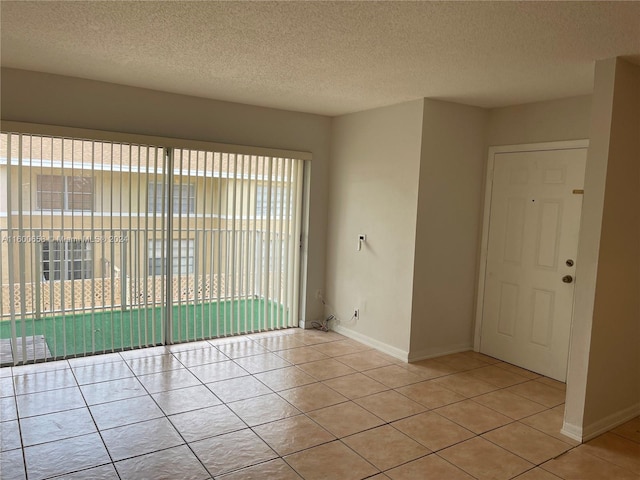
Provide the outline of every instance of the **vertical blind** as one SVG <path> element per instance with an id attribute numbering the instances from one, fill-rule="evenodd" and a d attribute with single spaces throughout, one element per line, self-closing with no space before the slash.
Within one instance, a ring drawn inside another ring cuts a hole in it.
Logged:
<path id="1" fill-rule="evenodd" d="M 291 158 L 130 144 L 3 132 L 0 136 L 0 348 L 2 364 L 17 364 L 296 326 L 298 313 L 303 160 Z"/>

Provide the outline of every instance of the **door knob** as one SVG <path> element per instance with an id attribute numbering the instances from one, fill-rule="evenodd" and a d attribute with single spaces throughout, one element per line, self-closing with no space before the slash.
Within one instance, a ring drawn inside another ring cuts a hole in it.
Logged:
<path id="1" fill-rule="evenodd" d="M 570 275 L 566 275 L 562 277 L 562 281 L 565 283 L 572 283 L 573 281 L 573 277 Z"/>

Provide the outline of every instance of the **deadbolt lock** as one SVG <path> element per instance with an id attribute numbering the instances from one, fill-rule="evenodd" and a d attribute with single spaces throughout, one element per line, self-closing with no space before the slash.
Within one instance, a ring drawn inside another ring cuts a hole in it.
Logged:
<path id="1" fill-rule="evenodd" d="M 567 259 L 566 261 L 566 265 L 570 267 L 572 267 L 574 265 L 574 261 L 571 259 Z"/>

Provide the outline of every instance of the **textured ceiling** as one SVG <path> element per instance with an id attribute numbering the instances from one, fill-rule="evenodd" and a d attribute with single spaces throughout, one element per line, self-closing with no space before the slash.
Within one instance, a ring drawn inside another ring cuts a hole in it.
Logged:
<path id="1" fill-rule="evenodd" d="M 1 60 L 3 66 L 85 78 L 221 100 L 330 115 L 336 115 L 424 97 L 438 98 L 487 108 L 591 93 L 594 60 L 624 55 L 637 62 L 640 58 L 640 2 L 188 2 L 58 1 L 38 2 L 1 0 Z"/>

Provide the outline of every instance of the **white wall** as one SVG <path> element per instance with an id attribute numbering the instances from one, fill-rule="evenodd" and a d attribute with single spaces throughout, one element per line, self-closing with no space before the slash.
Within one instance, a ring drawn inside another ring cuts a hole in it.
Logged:
<path id="1" fill-rule="evenodd" d="M 332 137 L 326 298 L 329 304 L 327 312 L 337 314 L 341 331 L 405 359 L 412 359 L 471 348 L 482 193 L 487 113 L 484 109 L 426 99 L 339 117 L 333 120 Z M 355 251 L 358 233 L 367 234 L 367 243 L 362 252 Z M 356 322 L 348 322 L 355 308 L 361 308 L 361 318 Z"/>
<path id="2" fill-rule="evenodd" d="M 591 95 L 519 105 L 488 110 L 425 99 L 418 208 L 410 358 L 417 359 L 469 348 L 473 345 L 472 332 L 475 322 L 475 308 L 486 163 L 488 146 L 545 142 L 588 138 L 591 103 Z"/>
<path id="3" fill-rule="evenodd" d="M 325 253 L 325 231 L 326 233 L 330 121 L 328 117 L 237 104 L 56 75 L 2 68 L 1 119 L 16 121 L 197 140 L 233 144 L 277 148 L 312 152 L 314 158 L 311 167 L 308 245 L 307 292 L 305 318 L 311 320 L 322 318 L 322 305 L 315 299 L 314 292 L 324 287 Z"/>
<path id="4" fill-rule="evenodd" d="M 485 143 L 487 111 L 483 109 L 445 102 L 425 99 L 424 110 L 414 269 L 410 359 L 415 360 L 445 353 L 470 349 L 472 345 L 477 277 L 478 248 L 483 204 L 482 199 L 486 158 Z"/>
<path id="5" fill-rule="evenodd" d="M 487 133 L 487 145 L 493 146 L 584 139 L 588 138 L 590 125 L 591 95 L 504 107 L 490 110 Z"/>
<path id="6" fill-rule="evenodd" d="M 638 294 L 640 290 L 640 274 L 638 267 L 640 256 L 640 67 L 618 59 L 616 67 L 609 150 L 595 301 L 584 422 L 585 426 L 589 426 L 609 416 L 631 408 L 631 414 L 640 414 L 640 304 Z"/>
<path id="7" fill-rule="evenodd" d="M 585 184 L 585 193 L 576 278 L 576 301 L 570 353 L 564 430 L 575 437 L 586 440 L 640 413 L 640 274 L 640 68 L 617 58 L 596 62 L 593 108 Z"/>
<path id="8" fill-rule="evenodd" d="M 358 338 L 405 359 L 409 350 L 409 344 L 416 219 L 422 129 L 423 101 L 421 100 L 334 118 L 332 122 L 332 138 L 327 242 L 326 299 L 329 305 L 327 312 L 336 314 L 341 321 L 337 325 L 348 335 Z M 367 241 L 361 252 L 356 251 L 357 237 L 360 233 L 367 234 Z M 355 307 L 360 308 L 360 319 L 356 322 L 348 322 Z"/>

